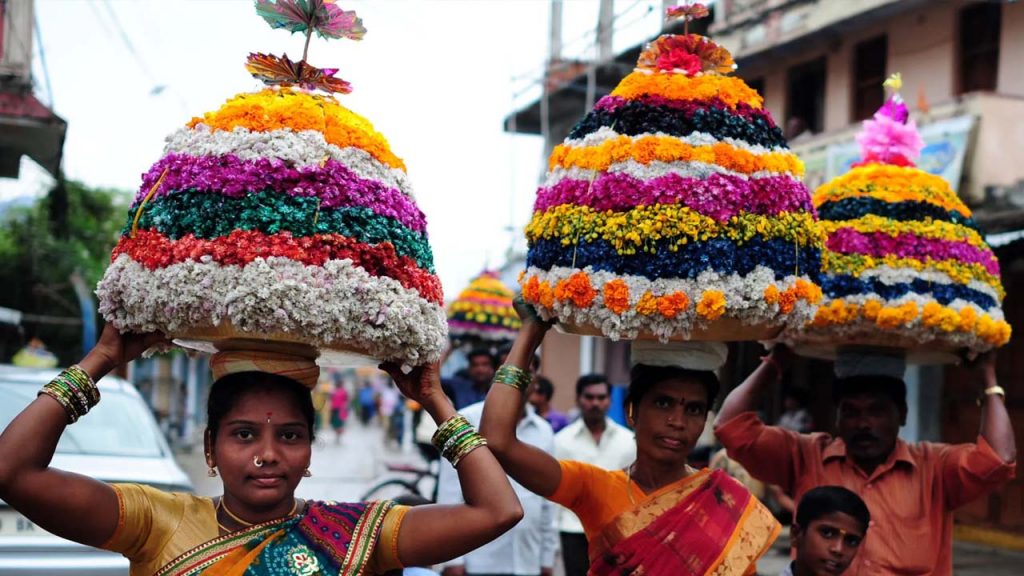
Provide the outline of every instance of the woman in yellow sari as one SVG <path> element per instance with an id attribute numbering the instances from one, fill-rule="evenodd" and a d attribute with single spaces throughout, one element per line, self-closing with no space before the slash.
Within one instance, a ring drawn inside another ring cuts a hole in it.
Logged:
<path id="1" fill-rule="evenodd" d="M 427 565 L 445 561 L 484 544 L 512 527 L 522 517 L 521 507 L 503 471 L 478 434 L 458 416 L 441 390 L 436 364 L 405 373 L 390 365 L 385 366 L 406 395 L 420 403 L 439 425 L 435 439 L 441 452 L 456 464 L 467 504 L 408 508 L 385 502 L 343 504 L 296 499 L 295 488 L 308 472 L 312 451 L 314 411 L 310 393 L 319 371 L 312 361 L 285 355 L 239 352 L 216 354 L 211 363 L 216 381 L 211 388 L 205 444 L 210 476 L 219 475 L 225 488 L 222 497 L 209 499 L 130 484 L 114 485 L 48 467 L 62 432 L 100 400 L 95 381 L 163 339 L 159 335 L 121 335 L 108 324 L 97 346 L 77 365 L 64 371 L 0 434 L 0 498 L 45 530 L 76 542 L 120 552 L 131 560 L 131 576 L 322 575 L 382 574 L 409 565 Z"/>
<path id="2" fill-rule="evenodd" d="M 768 510 L 741 485 L 721 471 L 695 470 L 687 465 L 687 457 L 704 427 L 709 407 L 717 395 L 719 383 L 713 371 L 725 361 L 726 350 L 723 344 L 699 344 L 661 345 L 651 342 L 634 342 L 630 388 L 627 397 L 627 414 L 637 442 L 637 460 L 624 470 L 609 471 L 582 462 L 562 461 L 515 439 L 515 418 L 531 378 L 527 367 L 549 326 L 522 306 L 523 325 L 504 366 L 500 367 L 485 403 L 481 432 L 509 475 L 530 490 L 572 510 L 581 519 L 589 544 L 590 576 L 626 576 L 744 575 L 756 573 L 756 562 L 776 538 L 781 528 Z"/>

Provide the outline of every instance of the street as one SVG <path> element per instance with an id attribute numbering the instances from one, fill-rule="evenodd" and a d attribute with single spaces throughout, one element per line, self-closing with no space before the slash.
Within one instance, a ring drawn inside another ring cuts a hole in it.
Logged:
<path id="1" fill-rule="evenodd" d="M 388 474 L 385 467 L 386 463 L 422 463 L 417 454 L 405 454 L 395 445 L 385 446 L 380 428 L 375 425 L 365 427 L 353 418 L 340 443 L 336 444 L 333 432 L 327 429 L 320 431 L 314 447 L 311 471 L 313 476 L 302 480 L 296 493 L 300 498 L 343 501 L 358 500 L 371 485 Z M 1024 563 L 1024 553 L 1005 551 L 956 541 L 954 556 L 954 573 L 959 576 L 1015 576 L 1021 574 Z M 193 450 L 179 454 L 178 461 L 192 480 L 197 494 L 205 496 L 216 496 L 222 492 L 219 478 L 209 478 L 201 446 L 197 446 Z M 789 534 L 787 527 L 773 547 L 758 564 L 759 574 L 775 576 L 780 573 L 788 562 L 787 553 Z M 560 561 L 556 567 L 556 576 L 563 576 Z"/>

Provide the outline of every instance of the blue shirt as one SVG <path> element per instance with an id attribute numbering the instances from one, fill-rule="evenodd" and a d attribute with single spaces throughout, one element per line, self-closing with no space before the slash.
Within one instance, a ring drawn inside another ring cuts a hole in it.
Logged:
<path id="1" fill-rule="evenodd" d="M 489 386 L 485 386 L 482 390 L 476 387 L 474 382 L 467 379 L 457 377 L 447 378 L 442 380 L 442 386 L 450 396 L 453 404 L 456 410 L 460 410 L 465 407 L 485 400 Z"/>

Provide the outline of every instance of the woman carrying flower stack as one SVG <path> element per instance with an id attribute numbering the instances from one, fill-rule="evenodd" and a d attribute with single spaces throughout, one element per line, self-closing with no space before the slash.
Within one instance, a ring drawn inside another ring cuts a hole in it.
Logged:
<path id="1" fill-rule="evenodd" d="M 481 431 L 509 476 L 530 490 L 572 510 L 582 521 L 589 544 L 591 576 L 620 575 L 755 574 L 757 561 L 779 534 L 780 527 L 770 512 L 740 484 L 722 471 L 696 470 L 687 465 L 687 459 L 705 425 L 707 413 L 718 393 L 719 383 L 714 371 L 726 360 L 724 344 L 682 343 L 665 345 L 649 341 L 633 342 L 633 365 L 627 401 L 628 419 L 636 434 L 637 460 L 624 470 L 609 471 L 582 462 L 561 461 L 515 438 L 516 416 L 531 380 L 529 363 L 549 327 L 524 307 L 522 328 L 487 397 Z"/>
<path id="2" fill-rule="evenodd" d="M 295 489 L 304 476 L 309 476 L 314 412 L 310 391 L 320 371 L 312 361 L 275 353 L 224 352 L 214 356 L 205 445 L 210 474 L 222 478 L 224 493 L 215 499 L 167 492 L 134 484 L 110 484 L 48 466 L 63 431 L 100 400 L 95 381 L 163 339 L 157 335 L 122 335 L 108 324 L 95 348 L 78 364 L 62 372 L 0 435 L 0 498 L 43 529 L 78 543 L 123 553 L 131 562 L 131 576 L 335 574 L 379 574 L 408 565 L 429 565 L 451 559 L 488 542 L 515 525 L 523 511 L 503 471 L 480 437 L 456 412 L 441 390 L 436 363 L 415 369 L 408 376 L 393 365 L 384 365 L 406 396 L 419 402 L 440 427 L 434 443 L 456 466 L 466 499 L 465 505 L 404 507 L 388 501 L 361 503 L 329 503 L 295 498 Z"/>

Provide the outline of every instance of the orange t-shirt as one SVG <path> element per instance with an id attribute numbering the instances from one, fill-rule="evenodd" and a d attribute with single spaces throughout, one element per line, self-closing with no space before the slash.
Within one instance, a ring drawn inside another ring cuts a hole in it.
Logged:
<path id="1" fill-rule="evenodd" d="M 976 444 L 949 445 L 923 442 L 911 444 L 898 440 L 893 455 L 869 476 L 847 459 L 845 442 L 824 433 L 801 434 L 773 426 L 767 426 L 751 411 L 720 424 L 714 431 L 731 456 L 759 480 L 779 486 L 796 501 L 811 488 L 826 485 L 843 486 L 858 494 L 865 502 L 871 514 L 871 525 L 863 545 L 847 572 L 847 576 L 886 575 L 952 575 L 952 510 L 996 488 L 1014 476 L 1015 464 L 1003 462 L 982 436 Z"/>

